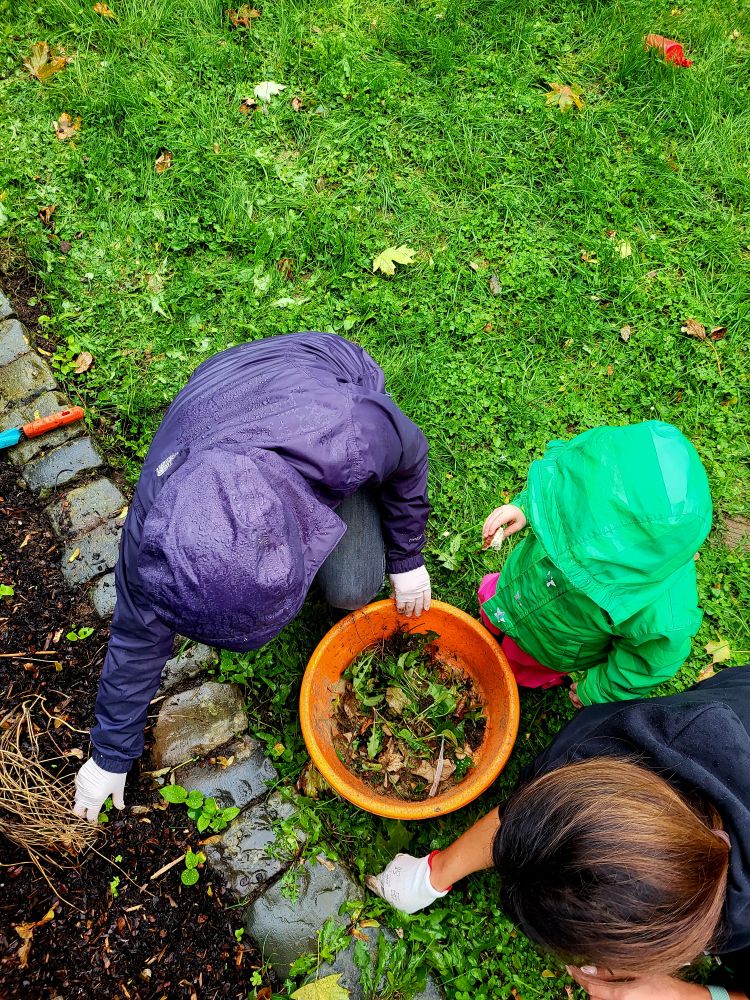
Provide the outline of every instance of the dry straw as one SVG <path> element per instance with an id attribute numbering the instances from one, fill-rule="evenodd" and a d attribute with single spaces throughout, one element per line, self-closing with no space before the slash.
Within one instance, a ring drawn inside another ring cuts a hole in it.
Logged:
<path id="1" fill-rule="evenodd" d="M 80 852 L 92 846 L 100 835 L 97 827 L 73 815 L 73 781 L 62 780 L 45 768 L 40 760 L 38 738 L 31 712 L 43 699 L 37 696 L 8 712 L 0 721 L 0 830 L 9 840 L 25 849 L 36 866 L 51 885 L 46 868 L 50 866 L 60 869 L 73 866 Z"/>

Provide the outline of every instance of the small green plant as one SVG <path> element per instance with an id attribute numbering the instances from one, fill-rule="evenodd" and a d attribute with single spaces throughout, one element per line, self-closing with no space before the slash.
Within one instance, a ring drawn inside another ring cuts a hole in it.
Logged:
<path id="1" fill-rule="evenodd" d="M 184 886 L 191 886 L 197 883 L 199 879 L 199 867 L 205 863 L 206 857 L 203 852 L 194 852 L 189 848 L 185 856 L 185 867 L 181 873 L 181 880 Z"/>
<path id="2" fill-rule="evenodd" d="M 112 798 L 110 795 L 105 801 L 98 816 L 97 822 L 101 824 L 105 824 L 109 822 L 109 812 L 113 806 Z"/>
<path id="3" fill-rule="evenodd" d="M 243 937 L 245 932 L 245 927 L 242 927 L 235 929 L 234 934 L 235 938 L 238 943 L 241 943 Z"/>
<path id="4" fill-rule="evenodd" d="M 4 584 L 0 584 L 0 598 L 5 598 L 14 596 L 14 587 Z"/>
<path id="5" fill-rule="evenodd" d="M 120 876 L 114 876 L 109 884 L 110 891 L 114 899 L 119 896 L 118 888 L 121 881 Z"/>
<path id="6" fill-rule="evenodd" d="M 240 809 L 236 807 L 219 808 L 215 798 L 205 796 L 197 790 L 188 791 L 182 786 L 175 784 L 171 784 L 160 790 L 162 797 L 171 804 L 184 804 L 187 808 L 188 815 L 196 824 L 198 831 L 202 833 L 207 830 L 214 832 L 222 832 L 239 813 Z"/>
<path id="7" fill-rule="evenodd" d="M 85 626 L 87 627 L 82 627 L 77 630 L 74 628 L 66 634 L 66 637 L 69 641 L 74 642 L 84 640 L 91 636 L 95 630 L 91 627 Z"/>

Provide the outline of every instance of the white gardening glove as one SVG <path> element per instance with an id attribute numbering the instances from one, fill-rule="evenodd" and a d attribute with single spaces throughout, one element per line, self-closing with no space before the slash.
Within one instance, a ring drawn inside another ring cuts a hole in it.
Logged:
<path id="1" fill-rule="evenodd" d="M 75 784 L 76 793 L 73 810 L 76 815 L 93 823 L 97 823 L 99 814 L 106 799 L 111 795 L 114 806 L 118 809 L 124 809 L 124 791 L 127 774 L 110 772 L 99 767 L 91 757 L 81 767 L 76 775 Z"/>
<path id="2" fill-rule="evenodd" d="M 390 574 L 389 577 L 398 612 L 409 617 L 414 616 L 418 617 L 425 611 L 429 610 L 431 602 L 431 596 L 430 577 L 424 565 L 415 569 L 401 573 Z"/>
<path id="3" fill-rule="evenodd" d="M 437 899 L 445 896 L 449 890 L 440 892 L 434 889 L 430 880 L 430 869 L 429 860 L 430 856 L 418 859 L 406 854 L 397 854 L 382 873 L 376 876 L 367 876 L 366 883 L 369 889 L 384 899 L 397 909 L 408 914 L 412 914 L 428 906 Z"/>

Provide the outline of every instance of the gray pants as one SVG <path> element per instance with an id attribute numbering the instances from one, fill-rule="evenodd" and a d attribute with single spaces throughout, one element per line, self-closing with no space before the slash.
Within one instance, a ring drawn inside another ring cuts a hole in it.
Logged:
<path id="1" fill-rule="evenodd" d="M 336 509 L 336 513 L 347 526 L 347 531 L 318 571 L 316 578 L 326 601 L 335 608 L 350 610 L 358 609 L 371 601 L 383 585 L 385 570 L 385 554 L 379 510 L 373 497 L 368 491 L 361 490 L 344 500 Z"/>

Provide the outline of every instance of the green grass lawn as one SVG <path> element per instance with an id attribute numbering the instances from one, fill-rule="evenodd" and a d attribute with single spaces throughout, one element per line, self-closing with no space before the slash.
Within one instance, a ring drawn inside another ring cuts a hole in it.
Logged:
<path id="1" fill-rule="evenodd" d="M 250 29 L 232 30 L 221 5 L 213 0 L 110 0 L 116 19 L 101 18 L 86 1 L 21 2 L 0 19 L 0 263 L 26 262 L 45 284 L 43 324 L 70 395 L 83 402 L 113 461 L 134 481 L 163 409 L 203 358 L 236 342 L 302 329 L 333 330 L 362 343 L 385 368 L 393 395 L 431 439 L 433 512 L 428 557 L 436 596 L 474 612 L 476 583 L 498 556 L 478 553 L 479 526 L 487 512 L 518 488 L 547 441 L 604 423 L 658 418 L 674 422 L 693 439 L 708 469 L 718 518 L 698 565 L 705 619 L 679 683 L 684 686 L 710 661 L 702 647 L 719 636 L 731 642 L 735 664 L 750 650 L 748 556 L 723 548 L 721 520 L 748 508 L 748 322 L 750 318 L 750 90 L 750 8 L 746 0 L 673 1 L 395 0 L 269 0 Z M 453 998 L 566 998 L 564 969 L 535 953 L 499 911 L 495 878 L 475 877 L 425 914 L 403 919 L 374 902 L 369 910 L 403 932 L 409 967 L 430 966 Z M 525 695 L 519 749 L 501 782 L 474 808 L 437 823 L 410 827 L 377 821 L 336 800 L 312 803 L 304 811 L 314 854 L 322 843 L 360 871 L 380 867 L 398 846 L 420 853 L 445 844 L 477 814 L 502 799 L 518 769 L 572 713 L 562 692 Z M 294 704 L 301 670 L 326 625 L 313 607 L 264 651 L 223 664 L 247 682 L 254 727 L 273 745 L 283 743 L 280 765 L 291 782 L 305 760 Z M 43 85 L 21 68 L 34 41 L 63 47 L 74 60 Z M 642 50 L 648 31 L 680 38 L 695 64 L 678 70 Z M 392 279 L 372 272 L 372 259 L 384 249 L 402 243 L 417 251 Z M 563 114 L 544 100 L 549 82 L 580 86 L 586 107 Z M 264 110 L 242 114 L 239 103 L 269 79 L 286 87 Z M 701 342 L 680 331 L 690 317 L 727 335 Z M 51 124 L 65 112 L 82 123 L 72 140 L 58 140 Z M 72 362 L 83 349 L 94 354 L 94 368 L 76 376 Z M 171 168 L 157 174 L 154 161 L 168 150 Z M 51 205 L 53 230 L 37 214 Z"/>

